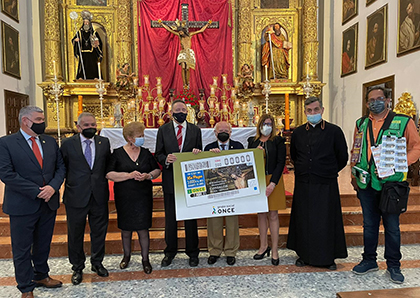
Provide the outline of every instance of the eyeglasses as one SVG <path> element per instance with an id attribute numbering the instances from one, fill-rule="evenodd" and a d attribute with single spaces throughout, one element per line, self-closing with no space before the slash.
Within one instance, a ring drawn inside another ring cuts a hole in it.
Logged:
<path id="1" fill-rule="evenodd" d="M 370 98 L 369 97 L 368 102 L 371 102 L 383 100 L 386 98 L 382 96 L 380 97 L 374 98 Z"/>
<path id="2" fill-rule="evenodd" d="M 264 125 L 272 127 L 274 125 L 271 123 L 263 123 L 263 125 Z"/>

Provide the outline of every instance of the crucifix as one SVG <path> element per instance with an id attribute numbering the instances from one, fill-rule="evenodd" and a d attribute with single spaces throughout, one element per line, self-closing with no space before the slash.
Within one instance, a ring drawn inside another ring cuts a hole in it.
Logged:
<path id="1" fill-rule="evenodd" d="M 183 85 L 184 89 L 189 89 L 190 69 L 195 69 L 195 65 L 196 61 L 194 52 L 191 48 L 191 36 L 204 32 L 208 28 L 219 28 L 219 22 L 207 21 L 188 21 L 188 4 L 183 3 L 181 6 L 181 10 L 182 18 L 180 22 L 178 19 L 174 21 L 151 20 L 151 28 L 164 28 L 169 32 L 178 36 L 180 40 L 181 47 L 181 51 L 178 55 L 177 60 L 179 64 L 182 68 L 182 75 Z M 199 30 L 190 33 L 188 29 L 192 28 L 199 28 Z"/>

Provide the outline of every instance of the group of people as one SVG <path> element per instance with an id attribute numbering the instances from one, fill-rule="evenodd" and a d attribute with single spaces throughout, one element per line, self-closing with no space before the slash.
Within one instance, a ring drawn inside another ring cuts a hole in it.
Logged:
<path id="1" fill-rule="evenodd" d="M 136 230 L 141 250 L 143 270 L 147 275 L 152 272 L 149 256 L 149 230 L 152 225 L 153 191 L 151 181 L 162 173 L 165 214 L 165 248 L 161 266 L 170 266 L 178 251 L 178 239 L 175 205 L 173 165 L 177 158 L 174 153 L 185 152 L 200 153 L 202 149 L 201 129 L 186 121 L 188 110 L 183 100 L 174 100 L 171 112 L 173 120 L 161 126 L 158 131 L 154 157 L 144 146 L 144 125 L 135 121 L 123 127 L 123 134 L 127 144 L 111 152 L 109 140 L 96 134 L 96 121 L 93 115 L 85 112 L 79 115 L 77 123 L 78 134 L 65 140 L 60 149 L 52 137 L 44 135 L 45 123 L 43 111 L 39 107 L 29 106 L 22 108 L 19 114 L 20 132 L 0 138 L 0 179 L 5 185 L 3 211 L 9 215 L 16 280 L 23 297 L 33 297 L 33 289 L 37 286 L 52 288 L 62 286 L 61 282 L 49 276 L 48 259 L 55 221 L 56 211 L 59 207 L 59 190 L 65 178 L 64 202 L 67 214 L 68 234 L 68 253 L 73 272 L 71 280 L 74 285 L 82 283 L 86 257 L 83 248 L 86 220 L 90 223 L 91 269 L 100 276 L 106 277 L 109 273 L 102 263 L 105 252 L 105 240 L 108 223 L 108 179 L 114 181 L 115 200 L 124 253 L 120 268 L 128 268 L 131 256 L 132 233 Z M 322 119 L 324 110 L 320 98 L 310 97 L 305 102 L 305 112 L 308 122 L 294 130 L 291 138 L 290 153 L 295 169 L 295 185 L 287 246 L 298 254 L 296 266 L 315 266 L 336 270 L 335 258 L 347 258 L 347 253 L 337 177 L 348 161 L 348 151 L 344 134 L 339 127 Z M 370 115 L 357 120 L 355 135 L 364 131 L 361 153 L 357 166 L 371 173 L 370 184 L 361 183 L 358 176 L 352 176 L 352 183 L 363 208 L 364 228 L 364 250 L 362 262 L 353 268 L 355 275 L 377 270 L 376 256 L 380 218 L 385 222 L 385 256 L 391 280 L 397 283 L 405 281 L 400 269 L 400 235 L 398 214 L 383 214 L 379 209 L 379 198 L 383 181 L 378 176 L 370 152 L 372 144 L 380 145 L 382 133 L 398 133 L 405 136 L 407 143 L 408 165 L 420 158 L 420 140 L 413 120 L 388 110 L 389 97 L 382 87 L 374 87 L 367 93 L 366 102 Z M 278 265 L 279 220 L 278 210 L 286 208 L 283 174 L 286 160 L 285 140 L 276 133 L 274 117 L 267 114 L 260 116 L 255 136 L 248 139 L 247 147 L 263 150 L 264 155 L 268 211 L 257 215 L 261 244 L 253 259 L 260 260 L 272 253 L 271 264 Z M 207 224 L 208 264 L 215 264 L 224 252 L 228 265 L 235 265 L 236 254 L 240 246 L 238 216 L 208 218 Z M 217 140 L 203 149 L 218 154 L 223 150 L 244 149 L 244 145 L 231 139 L 232 128 L 228 122 L 218 122 L 214 130 Z M 192 268 L 199 264 L 199 242 L 196 219 L 184 221 L 186 245 L 185 251 L 189 258 L 189 264 Z M 382 125 L 391 117 L 401 125 L 388 127 Z M 405 176 L 396 174 L 394 181 L 404 180 Z M 267 242 L 270 228 L 271 246 Z M 223 236 L 224 220 L 226 229 L 225 240 Z M 373 127 L 373 134 L 366 133 Z"/>

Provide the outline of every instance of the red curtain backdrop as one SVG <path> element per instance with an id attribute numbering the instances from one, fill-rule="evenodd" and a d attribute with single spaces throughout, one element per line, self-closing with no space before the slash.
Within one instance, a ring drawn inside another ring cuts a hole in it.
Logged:
<path id="1" fill-rule="evenodd" d="M 232 10 L 228 0 L 143 0 L 138 2 L 138 13 L 139 19 L 137 23 L 138 27 L 138 69 L 140 85 L 144 84 L 143 75 L 148 74 L 151 86 L 156 86 L 156 77 L 162 77 L 163 96 L 168 97 L 170 87 L 175 89 L 175 96 L 182 91 L 181 67 L 177 62 L 177 57 L 181 48 L 178 36 L 174 35 L 163 28 L 151 28 L 151 20 L 164 20 L 173 21 L 177 19 L 181 20 L 181 3 L 189 3 L 189 21 L 219 21 L 219 29 L 208 29 L 203 32 L 192 37 L 192 48 L 195 52 L 196 60 L 195 70 L 190 70 L 190 89 L 198 96 L 198 88 L 205 88 L 206 99 L 210 94 L 210 86 L 213 76 L 219 77 L 218 86 L 222 84 L 221 74 L 228 73 L 228 83 L 232 84 L 232 68 Z M 190 33 L 199 29 L 189 29 Z"/>

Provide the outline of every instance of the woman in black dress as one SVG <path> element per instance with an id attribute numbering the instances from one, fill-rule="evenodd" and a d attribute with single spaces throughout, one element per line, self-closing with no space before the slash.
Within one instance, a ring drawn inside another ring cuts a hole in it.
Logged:
<path id="1" fill-rule="evenodd" d="M 285 140 L 280 136 L 276 135 L 274 117 L 264 113 L 258 122 L 256 136 L 248 139 L 248 148 L 258 148 L 264 150 L 266 181 L 266 194 L 268 201 L 269 212 L 263 213 L 258 213 L 258 224 L 260 235 L 260 247 L 258 252 L 253 258 L 257 260 L 263 259 L 265 255 L 270 256 L 271 249 L 268 245 L 268 226 L 270 229 L 270 233 L 272 244 L 272 256 L 271 263 L 276 266 L 279 265 L 278 249 L 279 229 L 279 225 L 278 210 L 286 208 L 286 201 L 284 184 L 282 174 L 285 166 L 286 154 Z"/>
<path id="2" fill-rule="evenodd" d="M 128 266 L 131 255 L 131 248 L 132 232 L 137 231 L 141 248 L 143 269 L 145 273 L 149 274 L 153 271 L 149 261 L 149 229 L 152 223 L 153 193 L 151 180 L 160 175 L 160 170 L 158 165 L 153 156 L 148 149 L 141 147 L 144 142 L 144 133 L 145 127 L 142 123 L 136 122 L 132 122 L 124 127 L 123 134 L 127 144 L 122 147 L 115 149 L 111 157 L 106 177 L 110 180 L 114 181 L 114 193 L 118 219 L 118 226 L 121 230 L 124 255 L 119 268 L 124 269 Z"/>

